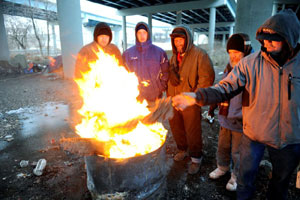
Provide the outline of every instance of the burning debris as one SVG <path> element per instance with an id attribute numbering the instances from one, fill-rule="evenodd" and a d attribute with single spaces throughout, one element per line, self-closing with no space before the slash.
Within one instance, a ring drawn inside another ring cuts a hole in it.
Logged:
<path id="1" fill-rule="evenodd" d="M 60 140 L 60 144 L 63 149 L 72 153 L 77 154 L 82 156 L 86 156 L 97 155 L 107 156 L 109 154 L 104 150 L 106 149 L 113 144 L 115 143 L 111 142 L 103 142 L 90 138 L 63 138 Z"/>

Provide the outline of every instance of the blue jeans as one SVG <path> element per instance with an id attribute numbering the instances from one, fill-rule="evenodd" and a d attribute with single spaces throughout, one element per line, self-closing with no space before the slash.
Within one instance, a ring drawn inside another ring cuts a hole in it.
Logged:
<path id="1" fill-rule="evenodd" d="M 247 137 L 248 136 L 243 135 L 240 147 L 240 167 L 237 182 L 238 183 L 237 190 L 237 200 L 246 200 L 252 198 L 255 190 L 254 183 L 259 167 L 260 162 L 264 154 L 264 150 L 266 146 L 267 147 L 270 158 L 273 168 L 272 174 L 272 178 L 270 181 L 267 194 L 267 198 L 270 200 L 283 200 L 287 198 L 288 187 L 291 176 L 300 162 L 300 144 L 292 144 L 285 147 L 281 149 L 276 149 L 258 142 L 253 141 Z"/>

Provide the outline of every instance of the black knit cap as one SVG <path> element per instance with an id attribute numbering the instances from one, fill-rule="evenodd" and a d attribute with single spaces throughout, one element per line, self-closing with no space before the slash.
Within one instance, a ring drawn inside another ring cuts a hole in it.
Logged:
<path id="1" fill-rule="evenodd" d="M 139 27 L 136 28 L 136 32 L 137 32 L 141 29 L 144 29 L 147 33 L 148 31 L 147 27 L 143 24 L 141 24 L 137 26 Z"/>
<path id="2" fill-rule="evenodd" d="M 186 33 L 183 29 L 179 28 L 175 28 L 170 35 L 171 38 L 181 37 L 186 38 L 187 37 Z"/>
<path id="3" fill-rule="evenodd" d="M 235 34 L 233 35 L 228 39 L 227 46 L 227 51 L 228 53 L 229 49 L 236 50 L 242 52 L 244 52 L 244 39 L 239 34 Z"/>
<path id="4" fill-rule="evenodd" d="M 98 42 L 97 41 L 97 37 L 100 35 L 106 35 L 110 37 L 110 39 L 109 43 L 111 42 L 112 38 L 112 32 L 108 24 L 104 23 L 105 22 L 101 22 L 97 24 L 94 30 L 94 41 Z"/>

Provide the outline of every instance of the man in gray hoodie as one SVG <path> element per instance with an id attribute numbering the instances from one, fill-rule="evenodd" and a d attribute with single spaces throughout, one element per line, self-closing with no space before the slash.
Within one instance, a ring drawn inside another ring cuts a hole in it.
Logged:
<path id="1" fill-rule="evenodd" d="M 265 148 L 267 148 L 273 168 L 272 175 L 269 185 L 267 196 L 268 199 L 286 199 L 290 179 L 297 166 L 300 161 L 300 51 L 300 44 L 298 44 L 300 33 L 300 23 L 295 13 L 290 10 L 284 10 L 269 18 L 257 29 L 256 37 L 262 45 L 261 50 L 250 55 L 242 59 L 227 77 L 213 87 L 205 88 L 201 88 L 195 93 L 187 93 L 173 97 L 173 105 L 178 109 L 184 109 L 189 106 L 195 104 L 204 105 L 221 102 L 228 100 L 243 91 L 242 109 L 243 117 L 243 136 L 240 147 L 240 167 L 237 182 L 237 199 L 252 199 L 255 190 L 254 183 L 260 162 L 263 156 Z"/>

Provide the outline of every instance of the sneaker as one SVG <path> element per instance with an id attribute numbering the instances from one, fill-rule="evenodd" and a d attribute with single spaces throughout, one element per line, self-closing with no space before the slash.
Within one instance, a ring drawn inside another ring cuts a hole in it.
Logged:
<path id="1" fill-rule="evenodd" d="M 226 174 L 227 171 L 225 171 L 221 170 L 218 166 L 216 169 L 209 174 L 209 177 L 212 179 L 217 179 Z"/>
<path id="2" fill-rule="evenodd" d="M 237 183 L 235 178 L 233 177 L 231 177 L 226 186 L 226 189 L 229 191 L 236 191 L 237 187 Z"/>
<path id="3" fill-rule="evenodd" d="M 176 161 L 180 161 L 185 160 L 183 159 L 187 156 L 187 152 L 185 151 L 179 150 L 179 152 L 174 156 L 174 160 Z"/>
<path id="4" fill-rule="evenodd" d="M 201 164 L 202 163 L 197 163 L 193 162 L 189 165 L 188 172 L 190 174 L 195 174 L 199 171 Z"/>

